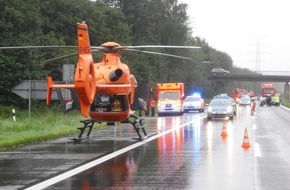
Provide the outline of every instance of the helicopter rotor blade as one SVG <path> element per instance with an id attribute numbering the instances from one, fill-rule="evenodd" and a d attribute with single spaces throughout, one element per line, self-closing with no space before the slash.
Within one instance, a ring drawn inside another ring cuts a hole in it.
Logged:
<path id="1" fill-rule="evenodd" d="M 122 46 L 114 47 L 114 50 L 121 50 L 132 49 L 147 48 L 170 48 L 175 49 L 173 48 L 178 49 L 199 49 L 202 47 L 194 46 L 177 46 L 161 45 L 144 45 L 140 46 Z"/>
<path id="2" fill-rule="evenodd" d="M 46 61 L 42 61 L 45 63 L 53 61 L 62 59 L 70 57 L 76 56 L 79 54 L 77 53 L 71 53 L 73 54 L 68 54 L 66 55 L 53 58 L 45 60 Z M 101 51 L 99 50 L 92 50 L 92 53 Z"/>
<path id="3" fill-rule="evenodd" d="M 107 52 L 111 50 L 107 47 L 99 46 L 91 46 L 91 50 L 95 52 L 98 51 Z"/>
<path id="4" fill-rule="evenodd" d="M 192 58 L 188 57 L 181 56 L 170 54 L 163 53 L 150 51 L 139 50 L 133 49 L 125 49 L 129 51 L 140 52 L 150 54 L 160 55 L 172 57 L 184 59 L 190 60 L 198 62 L 198 61 Z"/>
<path id="5" fill-rule="evenodd" d="M 44 63 L 52 62 L 53 61 L 62 59 L 74 56 L 78 55 L 78 53 L 74 53 L 66 55 L 53 58 L 45 60 L 46 61 L 41 61 Z"/>
<path id="6" fill-rule="evenodd" d="M 58 48 L 77 48 L 77 46 L 13 46 L 9 47 L 0 47 L 0 50 L 11 49 L 37 49 L 39 48 L 43 49 Z"/>

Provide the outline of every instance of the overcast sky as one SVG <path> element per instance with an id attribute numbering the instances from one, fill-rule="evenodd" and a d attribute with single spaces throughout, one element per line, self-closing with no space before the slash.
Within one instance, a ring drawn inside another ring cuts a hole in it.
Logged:
<path id="1" fill-rule="evenodd" d="M 189 5 L 188 14 L 190 17 L 193 29 L 193 35 L 202 37 L 208 42 L 210 46 L 220 51 L 226 52 L 232 57 L 234 65 L 239 67 L 246 68 L 253 70 L 268 71 L 290 71 L 290 1 L 286 0 L 181 0 Z"/>

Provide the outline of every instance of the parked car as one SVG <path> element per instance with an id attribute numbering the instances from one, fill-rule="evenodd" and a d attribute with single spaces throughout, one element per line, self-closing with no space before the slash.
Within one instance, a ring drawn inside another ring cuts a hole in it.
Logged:
<path id="1" fill-rule="evenodd" d="M 188 113 L 190 111 L 195 111 L 204 112 L 204 101 L 201 97 L 200 95 L 190 95 L 192 96 L 187 96 L 184 100 L 184 112 Z"/>
<path id="2" fill-rule="evenodd" d="M 220 98 L 216 98 L 212 99 L 208 107 L 207 112 L 207 116 L 208 120 L 211 120 L 213 118 L 224 118 L 229 117 L 230 119 L 234 119 L 233 118 L 236 113 L 237 107 L 236 108 L 236 103 L 231 100 L 232 99 Z"/>
<path id="3" fill-rule="evenodd" d="M 212 75 L 217 76 L 217 75 L 222 76 L 226 76 L 230 74 L 230 72 L 224 69 L 220 68 L 215 68 L 211 70 Z"/>

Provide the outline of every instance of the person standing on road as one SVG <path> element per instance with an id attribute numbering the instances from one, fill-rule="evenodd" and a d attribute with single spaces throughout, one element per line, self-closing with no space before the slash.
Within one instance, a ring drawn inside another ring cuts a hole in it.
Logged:
<path id="1" fill-rule="evenodd" d="M 150 102 L 151 110 L 151 116 L 154 117 L 155 115 L 155 107 L 156 103 L 154 97 L 152 97 Z"/>
<path id="2" fill-rule="evenodd" d="M 270 95 L 269 94 L 266 98 L 266 104 L 267 106 L 271 106 L 272 102 L 272 99 Z"/>
<path id="3" fill-rule="evenodd" d="M 256 108 L 256 103 L 255 99 L 251 99 L 251 114 L 252 116 L 255 112 Z"/>
<path id="4" fill-rule="evenodd" d="M 280 101 L 279 94 L 276 93 L 274 97 L 273 98 L 273 102 L 275 106 L 279 106 L 280 105 Z"/>

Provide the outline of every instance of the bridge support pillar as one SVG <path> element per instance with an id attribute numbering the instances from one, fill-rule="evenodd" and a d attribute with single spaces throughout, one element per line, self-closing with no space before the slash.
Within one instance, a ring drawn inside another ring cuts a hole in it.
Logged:
<path id="1" fill-rule="evenodd" d="M 289 100 L 289 82 L 286 82 L 285 86 L 284 84 L 284 98 L 285 100 Z"/>

